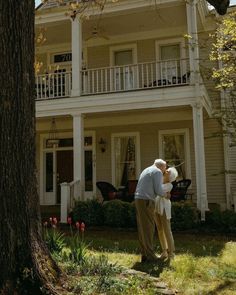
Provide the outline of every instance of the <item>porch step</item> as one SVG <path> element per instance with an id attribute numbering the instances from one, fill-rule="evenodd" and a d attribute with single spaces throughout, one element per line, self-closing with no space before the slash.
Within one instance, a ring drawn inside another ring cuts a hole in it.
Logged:
<path id="1" fill-rule="evenodd" d="M 50 217 L 56 217 L 58 220 L 59 222 L 60 216 L 60 205 L 42 205 L 40 206 L 41 216 L 42 222 L 47 221 L 48 221 Z"/>

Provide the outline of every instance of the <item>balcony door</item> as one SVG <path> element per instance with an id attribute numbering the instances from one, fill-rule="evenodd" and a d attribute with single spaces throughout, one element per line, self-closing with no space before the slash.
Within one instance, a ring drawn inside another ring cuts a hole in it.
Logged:
<path id="1" fill-rule="evenodd" d="M 132 45 L 122 46 L 114 46 L 110 48 L 110 61 L 111 65 L 113 68 L 112 73 L 113 71 L 113 90 L 117 91 L 121 91 L 134 89 L 135 85 L 135 68 L 134 64 L 138 63 L 137 62 L 137 49 L 135 45 L 131 44 Z"/>
<path id="2" fill-rule="evenodd" d="M 176 79 L 181 76 L 180 71 L 180 44 L 173 44 L 169 45 L 161 45 L 160 48 L 160 53 L 161 67 L 160 72 L 161 70 L 162 79 L 166 79 L 167 81 L 172 83 L 172 79 Z"/>
<path id="3" fill-rule="evenodd" d="M 133 62 L 133 56 L 131 48 L 130 50 L 127 50 L 114 52 L 114 56 L 116 69 L 115 70 L 116 90 L 128 90 L 133 88 L 133 71 L 131 67 L 130 66 Z"/>

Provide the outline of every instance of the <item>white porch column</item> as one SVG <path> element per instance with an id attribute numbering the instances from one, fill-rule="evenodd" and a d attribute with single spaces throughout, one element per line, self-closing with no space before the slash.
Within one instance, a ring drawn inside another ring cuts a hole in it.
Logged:
<path id="1" fill-rule="evenodd" d="M 73 19 L 71 17 L 71 27 L 72 37 L 71 35 L 72 41 L 72 90 L 71 95 L 74 96 L 80 96 L 81 94 L 81 79 L 82 59 L 82 24 L 81 20 L 78 16 Z"/>
<path id="2" fill-rule="evenodd" d="M 206 176 L 205 161 L 204 138 L 203 115 L 203 108 L 201 102 L 197 103 L 192 106 L 193 112 L 193 122 L 194 136 L 195 158 L 196 174 L 197 196 L 197 206 L 198 208 L 201 212 L 201 220 L 205 220 L 205 211 L 208 210 L 207 190 L 206 187 Z"/>
<path id="3" fill-rule="evenodd" d="M 60 222 L 63 223 L 67 223 L 67 220 L 69 211 L 70 193 L 70 187 L 68 183 L 61 183 L 61 207 Z"/>
<path id="4" fill-rule="evenodd" d="M 196 7 L 197 3 L 196 0 L 188 0 L 190 1 L 186 1 L 187 22 L 188 28 L 188 35 L 190 36 L 188 40 L 189 48 L 190 69 L 191 77 L 190 75 L 191 84 L 198 83 L 199 83 L 200 79 L 199 60 L 199 47 L 198 43 L 197 22 L 197 12 Z"/>
<path id="5" fill-rule="evenodd" d="M 74 159 L 73 157 L 74 171 L 74 180 L 80 179 L 79 192 L 79 196 L 80 200 L 83 200 L 84 196 L 84 118 L 82 114 L 75 114 L 77 115 L 73 115 L 73 153 Z"/>

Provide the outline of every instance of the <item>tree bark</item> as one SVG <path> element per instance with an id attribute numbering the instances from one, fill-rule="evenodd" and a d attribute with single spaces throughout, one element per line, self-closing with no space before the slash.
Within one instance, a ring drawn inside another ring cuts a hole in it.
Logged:
<path id="1" fill-rule="evenodd" d="M 36 181 L 35 146 L 35 110 L 34 45 L 34 13 L 35 5 L 34 0 L 5 0 L 0 2 L 0 124 L 0 264 L 1 268 L 0 275 L 0 294 L 44 294 L 42 290 L 48 290 L 49 295 L 57 293 L 52 286 L 58 279 L 60 272 L 44 244 L 41 235 L 41 225 Z"/>

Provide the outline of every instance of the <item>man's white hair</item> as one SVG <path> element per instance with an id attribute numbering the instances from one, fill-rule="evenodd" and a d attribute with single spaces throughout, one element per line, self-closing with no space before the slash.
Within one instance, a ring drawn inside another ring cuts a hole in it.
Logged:
<path id="1" fill-rule="evenodd" d="M 176 168 L 172 167 L 169 167 L 167 170 L 169 174 L 169 181 L 171 182 L 175 181 L 178 176 L 178 170 L 177 172 Z"/>
<path id="2" fill-rule="evenodd" d="M 160 159 L 155 159 L 154 163 L 157 167 L 161 167 L 167 164 L 166 163 L 164 160 Z"/>

